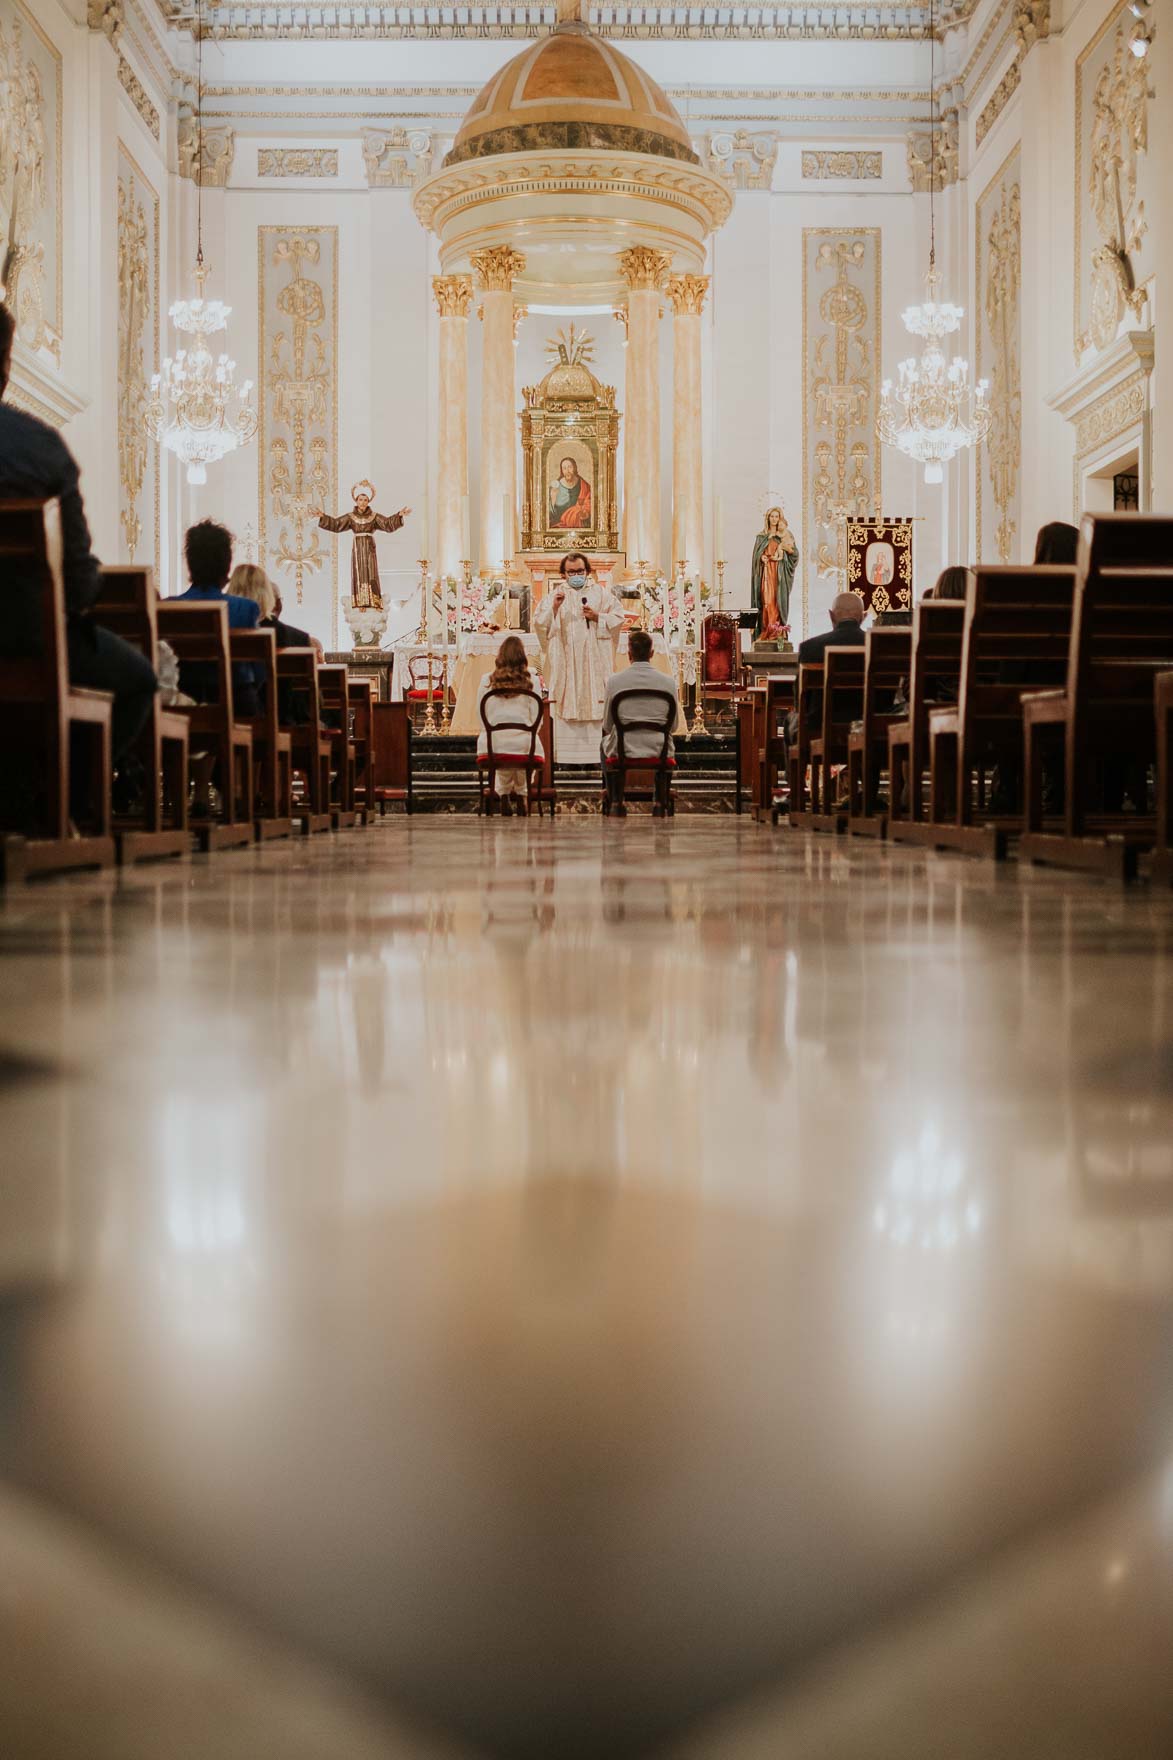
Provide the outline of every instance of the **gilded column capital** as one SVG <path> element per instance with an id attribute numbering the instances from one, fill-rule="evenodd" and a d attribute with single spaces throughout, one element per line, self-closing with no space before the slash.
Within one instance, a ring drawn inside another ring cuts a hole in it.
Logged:
<path id="1" fill-rule="evenodd" d="M 87 23 L 89 30 L 102 34 L 113 44 L 117 44 L 122 32 L 124 21 L 124 0 L 87 0 Z"/>
<path id="2" fill-rule="evenodd" d="M 710 277 L 690 274 L 670 276 L 663 286 L 675 315 L 701 315 L 710 282 Z"/>
<path id="3" fill-rule="evenodd" d="M 467 318 L 471 304 L 473 294 L 471 277 L 462 273 L 445 276 L 433 276 L 432 281 L 433 292 L 440 317 Z"/>
<path id="4" fill-rule="evenodd" d="M 199 163 L 199 180 L 205 188 L 226 188 L 233 163 L 235 147 L 235 131 L 229 126 L 202 127 L 202 155 L 200 150 L 201 134 L 195 115 L 188 112 L 180 115 L 177 127 L 177 154 L 179 175 L 194 182 L 197 178 L 197 159 Z"/>
<path id="5" fill-rule="evenodd" d="M 619 253 L 618 261 L 621 277 L 631 291 L 655 291 L 661 288 L 671 266 L 671 261 L 667 252 L 644 246 L 636 246 Z"/>
<path id="6" fill-rule="evenodd" d="M 511 246 L 506 245 L 475 251 L 471 256 L 471 264 L 477 278 L 478 290 L 484 292 L 511 292 L 513 279 L 526 269 L 526 257 Z"/>

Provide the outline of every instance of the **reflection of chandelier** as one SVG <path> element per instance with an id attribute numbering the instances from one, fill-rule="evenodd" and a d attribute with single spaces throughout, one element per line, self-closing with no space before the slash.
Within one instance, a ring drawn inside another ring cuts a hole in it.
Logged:
<path id="1" fill-rule="evenodd" d="M 971 387 L 967 360 L 957 355 L 947 364 L 940 339 L 959 328 L 964 309 L 936 298 L 941 278 L 934 265 L 926 278 L 926 299 L 923 305 L 907 308 L 901 318 L 910 333 L 924 338 L 920 361 L 912 357 L 898 363 L 898 383 L 894 389 L 889 379 L 882 384 L 878 426 L 879 438 L 925 465 L 925 483 L 941 483 L 944 467 L 962 448 L 979 443 L 988 433 L 992 414 L 986 401 L 987 380 Z"/>
<path id="2" fill-rule="evenodd" d="M 924 339 L 920 359 L 910 358 L 898 363 L 898 383 L 883 381 L 877 421 L 878 438 L 924 465 L 926 483 L 935 484 L 943 481 L 943 466 L 963 448 L 981 443 L 988 432 L 992 415 L 986 401 L 987 381 L 970 384 L 968 362 L 960 354 L 947 363 L 940 340 L 959 329 L 964 308 L 938 299 L 941 277 L 936 267 L 935 234 L 935 196 L 937 157 L 937 117 L 935 75 L 935 2 L 930 0 L 930 145 L 929 150 L 930 250 L 925 303 L 907 308 L 901 316 L 908 332 Z"/>
<path id="3" fill-rule="evenodd" d="M 224 351 L 214 358 L 205 339 L 226 327 L 232 308 L 203 296 L 207 278 L 202 249 L 202 187 L 203 165 L 202 107 L 202 4 L 197 6 L 197 115 L 196 148 L 197 215 L 196 298 L 173 302 L 168 313 L 177 330 L 195 338 L 191 346 L 164 360 L 162 372 L 152 376 L 152 395 L 144 415 L 148 432 L 186 465 L 189 484 L 206 482 L 206 466 L 254 439 L 259 419 L 250 402 L 253 381 L 246 380 L 238 389 L 235 380 L 236 363 Z"/>

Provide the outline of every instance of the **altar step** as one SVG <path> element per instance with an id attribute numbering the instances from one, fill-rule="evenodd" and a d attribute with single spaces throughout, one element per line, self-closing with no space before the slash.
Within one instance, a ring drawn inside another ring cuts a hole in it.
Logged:
<path id="1" fill-rule="evenodd" d="M 478 799 L 476 740 L 470 736 L 430 736 L 416 734 L 412 743 L 413 799 L 416 811 L 475 811 Z M 735 737 L 718 735 L 676 741 L 677 767 L 673 784 L 678 811 L 733 812 L 736 802 L 737 750 Z M 594 810 L 599 802 L 603 783 L 599 767 L 568 766 L 555 764 L 555 782 L 559 807 L 566 810 Z"/>

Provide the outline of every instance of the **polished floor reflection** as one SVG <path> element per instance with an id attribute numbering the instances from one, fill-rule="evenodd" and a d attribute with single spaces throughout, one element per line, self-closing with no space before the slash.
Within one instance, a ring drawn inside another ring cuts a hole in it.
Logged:
<path id="1" fill-rule="evenodd" d="M 111 1760 L 477 1755 L 522 1760 L 1039 1760 L 1168 1760 L 1173 1743 L 1173 896 L 712 820 L 524 823 L 422 817 L 344 836 L 13 892 L 0 908 L 0 1643 L 21 1665 L 0 1670 L 0 1754 Z"/>

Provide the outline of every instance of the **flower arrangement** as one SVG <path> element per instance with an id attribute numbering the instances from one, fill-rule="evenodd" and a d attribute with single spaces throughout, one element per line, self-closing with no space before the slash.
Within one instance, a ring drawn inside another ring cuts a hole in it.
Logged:
<path id="1" fill-rule="evenodd" d="M 477 633 L 490 619 L 492 606 L 505 593 L 505 582 L 499 578 L 486 582 L 475 577 L 460 590 L 456 577 L 449 575 L 445 580 L 443 612 L 447 627 L 455 629 L 458 612 L 460 617 L 460 634 Z"/>
<path id="2" fill-rule="evenodd" d="M 666 634 L 670 644 L 674 635 L 678 644 L 694 646 L 698 639 L 698 609 L 701 615 L 711 596 L 711 589 L 702 579 L 699 583 L 681 578 L 671 582 L 661 574 L 643 583 L 641 588 L 648 627 L 655 632 Z"/>

